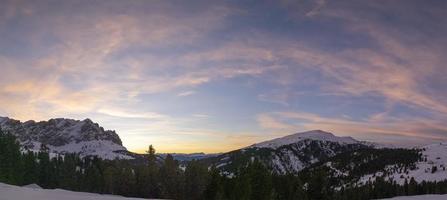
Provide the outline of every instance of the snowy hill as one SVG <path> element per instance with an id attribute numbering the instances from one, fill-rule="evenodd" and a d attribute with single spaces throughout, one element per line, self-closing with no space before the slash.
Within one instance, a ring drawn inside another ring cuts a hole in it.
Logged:
<path id="1" fill-rule="evenodd" d="M 0 117 L 0 126 L 3 131 L 11 133 L 17 137 L 24 150 L 39 151 L 43 145 L 47 147 L 49 152 L 61 154 L 68 153 L 77 153 L 83 156 L 98 156 L 104 159 L 113 159 L 117 158 L 124 159 L 132 159 L 132 156 L 122 144 L 121 140 L 115 131 L 105 130 L 96 123 L 92 122 L 90 119 L 80 120 L 67 119 L 61 118 L 38 122 L 32 121 L 23 122 L 5 117 Z"/>
<path id="2" fill-rule="evenodd" d="M 351 137 L 338 137 L 329 132 L 325 132 L 321 130 L 314 130 L 312 131 L 302 132 L 271 140 L 255 144 L 248 147 L 246 148 L 270 148 L 275 149 L 282 146 L 297 143 L 304 140 L 314 140 L 323 141 L 334 142 L 342 144 L 353 144 L 358 143 L 360 142 L 356 140 Z"/>
<path id="3" fill-rule="evenodd" d="M 357 187 L 368 186 L 377 182 L 387 182 L 402 186 L 409 184 L 415 185 L 419 184 L 424 185 L 424 183 L 438 183 L 447 181 L 447 143 L 436 143 L 419 148 L 409 149 L 397 148 L 387 149 L 367 148 L 344 152 L 311 165 L 299 172 L 305 175 L 315 171 L 324 170 L 334 189 L 353 186 Z"/>
<path id="4" fill-rule="evenodd" d="M 139 198 L 127 198 L 119 196 L 109 195 L 103 195 L 91 193 L 78 192 L 74 192 L 65 190 L 57 189 L 45 189 L 25 187 L 21 187 L 0 183 L 0 200 L 61 200 L 106 200 L 144 200 Z"/>
<path id="5" fill-rule="evenodd" d="M 236 171 L 238 167 L 242 166 L 256 159 L 260 161 L 275 172 L 282 174 L 291 173 L 296 173 L 312 164 L 344 152 L 367 148 L 373 148 L 372 146 L 349 137 L 338 137 L 330 133 L 319 130 L 315 130 L 291 135 L 276 139 L 267 141 L 252 145 L 242 149 L 223 154 L 215 158 L 205 159 L 220 170 L 226 173 L 230 173 Z"/>
<path id="6" fill-rule="evenodd" d="M 404 170 L 394 170 L 398 167 L 394 165 L 387 166 L 385 170 L 387 172 L 385 176 L 385 180 L 393 180 L 402 186 L 405 182 L 405 180 L 409 181 L 412 177 L 416 182 L 420 183 L 423 181 L 442 181 L 447 180 L 447 143 L 437 143 L 435 144 L 428 145 L 421 148 L 422 158 L 421 160 L 415 163 L 415 167 L 410 169 Z M 375 177 L 381 176 L 385 173 L 381 172 L 377 172 L 375 173 L 366 175 L 360 179 L 360 183 L 364 183 L 369 180 L 370 181 L 375 179 Z"/>

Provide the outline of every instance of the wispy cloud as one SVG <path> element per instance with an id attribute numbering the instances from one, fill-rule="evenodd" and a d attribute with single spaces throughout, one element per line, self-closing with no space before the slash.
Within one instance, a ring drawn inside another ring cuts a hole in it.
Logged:
<path id="1" fill-rule="evenodd" d="M 191 116 L 198 118 L 209 118 L 210 116 L 206 114 L 194 114 Z"/>
<path id="2" fill-rule="evenodd" d="M 139 118 L 151 120 L 158 120 L 167 118 L 167 116 L 160 114 L 156 113 L 140 112 L 133 112 L 125 111 L 117 109 L 103 108 L 99 108 L 101 109 L 97 110 L 98 113 L 107 115 L 115 117 L 124 118 Z"/>
<path id="3" fill-rule="evenodd" d="M 196 91 L 190 90 L 188 91 L 184 91 L 177 94 L 177 96 L 182 97 L 193 95 L 197 92 Z"/>
<path id="4" fill-rule="evenodd" d="M 239 3 L 195 1 L 187 4 L 175 1 L 138 1 L 105 1 L 93 8 L 82 3 L 66 2 L 56 5 L 43 1 L 24 4 L 17 1 L 6 1 L 0 9 L 0 45 L 5 47 L 0 52 L 0 96 L 0 114 L 23 119 L 46 119 L 52 117 L 70 115 L 86 117 L 92 115 L 117 120 L 108 124 L 121 123 L 116 118 L 125 119 L 128 125 L 120 130 L 124 132 L 142 121 L 153 126 L 151 134 L 172 133 L 199 131 L 206 134 L 211 131 L 196 128 L 191 131 L 180 130 L 186 127 L 204 125 L 195 121 L 207 119 L 202 113 L 212 113 L 213 118 L 223 123 L 232 120 L 226 114 L 230 107 L 247 106 L 240 109 L 247 121 L 237 121 L 238 125 L 254 123 L 251 119 L 255 117 L 260 127 L 249 126 L 254 130 L 258 128 L 279 133 L 314 128 L 331 130 L 342 133 L 359 134 L 373 138 L 375 134 L 392 136 L 406 135 L 423 140 L 441 138 L 446 130 L 440 121 L 447 120 L 447 94 L 443 89 L 447 87 L 446 52 L 446 17 L 442 6 L 394 1 L 383 2 L 371 1 L 362 2 L 352 1 L 335 2 L 322 0 L 288 1 L 266 1 L 254 6 L 244 6 Z M 335 105 L 366 98 L 381 99 L 371 103 L 379 110 L 368 111 L 369 120 L 351 117 L 368 104 L 351 105 L 350 110 L 330 113 L 332 117 L 323 117 L 320 107 L 325 107 L 328 98 Z M 218 95 L 230 99 L 208 107 L 191 105 L 195 101 L 205 103 L 216 99 Z M 260 138 L 239 130 L 233 134 L 243 132 L 249 142 Z M 192 122 L 175 115 L 192 116 Z M 228 132 L 221 131 L 224 136 L 237 137 Z M 199 90 L 201 95 L 193 95 Z"/>
<path id="5" fill-rule="evenodd" d="M 386 120 L 377 121 L 373 115 L 368 119 L 362 120 L 348 119 L 341 117 L 326 117 L 311 113 L 301 112 L 274 112 L 272 113 L 263 113 L 258 116 L 258 122 L 260 126 L 276 134 L 281 135 L 310 130 L 320 129 L 330 131 L 340 135 L 349 136 L 353 136 L 359 139 L 364 139 L 376 142 L 396 144 L 407 145 L 420 145 L 430 143 L 436 141 L 442 141 L 447 140 L 445 133 L 447 133 L 447 126 L 443 125 L 442 121 L 413 117 L 400 118 L 386 117 Z"/>

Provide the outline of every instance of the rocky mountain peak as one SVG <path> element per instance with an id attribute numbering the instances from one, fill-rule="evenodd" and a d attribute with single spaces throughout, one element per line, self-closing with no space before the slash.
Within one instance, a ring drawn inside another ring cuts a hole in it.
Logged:
<path id="1" fill-rule="evenodd" d="M 60 118 L 51 119 L 47 121 L 42 121 L 36 122 L 32 120 L 23 122 L 5 117 L 0 117 L 0 127 L 3 131 L 12 133 L 16 136 L 24 148 L 34 150 L 39 150 L 41 144 L 47 145 L 53 150 L 58 153 L 63 152 L 88 153 L 85 155 L 96 154 L 102 150 L 102 154 L 112 153 L 114 151 L 128 151 L 122 146 L 122 142 L 116 132 L 111 130 L 106 130 L 98 124 L 89 119 L 79 120 Z"/>

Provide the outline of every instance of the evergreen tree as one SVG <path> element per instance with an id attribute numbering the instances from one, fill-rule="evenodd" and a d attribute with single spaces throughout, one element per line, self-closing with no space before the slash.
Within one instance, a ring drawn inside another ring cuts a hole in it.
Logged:
<path id="1" fill-rule="evenodd" d="M 414 178 L 415 177 L 412 177 L 409 182 L 408 187 L 408 191 L 407 195 L 416 195 L 417 193 L 417 183 Z"/>
<path id="2" fill-rule="evenodd" d="M 314 171 L 308 185 L 308 194 L 310 199 L 317 200 L 324 200 L 329 199 L 329 195 L 328 193 L 329 189 L 326 171 L 322 169 L 321 169 Z"/>
<path id="3" fill-rule="evenodd" d="M 75 154 L 65 154 L 64 157 L 62 164 L 61 162 L 60 171 L 60 177 L 59 175 L 60 183 L 59 187 L 66 189 L 70 189 L 79 190 L 79 184 L 77 184 L 79 175 L 77 163 L 80 162 L 78 156 Z"/>
<path id="4" fill-rule="evenodd" d="M 196 161 L 193 161 L 189 162 L 185 170 L 185 191 L 184 189 L 185 194 L 184 199 L 187 200 L 198 200 L 203 198 L 203 192 L 205 191 L 208 178 L 208 171 L 206 166 Z"/>
<path id="5" fill-rule="evenodd" d="M 292 174 L 287 174 L 289 175 L 278 175 L 273 177 L 273 184 L 275 192 L 275 194 L 274 199 L 281 200 L 293 200 L 298 199 L 303 200 L 307 199 L 306 193 L 303 188 L 304 187 L 300 179 Z"/>
<path id="6" fill-rule="evenodd" d="M 147 152 L 148 161 L 147 172 L 148 185 L 147 192 L 151 198 L 158 198 L 160 195 L 160 189 L 158 177 L 159 170 L 159 166 L 157 164 L 157 159 L 155 153 L 156 153 L 155 149 L 151 144 Z"/>
<path id="7" fill-rule="evenodd" d="M 230 185 L 232 186 L 230 190 L 226 190 L 226 193 L 229 194 L 231 200 L 249 200 L 253 191 L 252 192 L 251 182 L 249 177 L 248 174 L 239 172 L 231 183 Z"/>
<path id="8" fill-rule="evenodd" d="M 181 193 L 180 189 L 181 185 L 180 184 L 181 180 L 180 178 L 181 174 L 178 163 L 173 157 L 172 155 L 168 154 L 165 159 L 163 165 L 160 170 L 159 176 L 160 175 L 159 181 L 160 179 L 161 183 L 161 196 L 162 198 L 171 199 L 176 199 L 180 198 L 180 193 Z"/>
<path id="9" fill-rule="evenodd" d="M 21 157 L 20 146 L 15 137 L 11 134 L 5 134 L 0 129 L 0 181 L 11 184 L 21 184 L 23 176 L 22 172 L 22 162 Z"/>
<path id="10" fill-rule="evenodd" d="M 135 195 L 136 181 L 134 170 L 128 167 L 124 167 L 126 168 L 121 168 L 118 177 L 118 189 L 117 193 L 120 195 L 127 196 L 133 196 Z"/>
<path id="11" fill-rule="evenodd" d="M 119 174 L 115 166 L 107 166 L 104 171 L 103 173 L 104 175 L 104 186 L 103 190 L 105 193 L 112 194 L 116 194 L 117 189 L 115 188 L 119 185 L 115 184 L 118 182 Z"/>
<path id="12" fill-rule="evenodd" d="M 23 173 L 23 184 L 27 185 L 28 184 L 37 183 L 38 181 L 39 173 L 38 168 L 38 164 L 36 161 L 37 158 L 34 152 L 30 151 L 26 152 L 28 153 L 23 154 Z"/>
<path id="13" fill-rule="evenodd" d="M 220 200 L 224 199 L 223 185 L 222 181 L 223 177 L 222 178 L 218 170 L 214 167 L 210 170 L 210 176 L 209 180 L 207 184 L 207 187 L 204 193 L 204 198 L 207 199 Z"/>
<path id="14" fill-rule="evenodd" d="M 48 149 L 44 144 L 41 144 L 41 146 L 40 150 L 38 154 L 39 170 L 39 179 L 38 183 L 41 187 L 45 188 L 49 188 L 50 184 L 51 177 L 52 173 L 52 169 L 51 165 L 50 160 Z"/>
<path id="15" fill-rule="evenodd" d="M 96 157 L 92 157 L 94 158 L 86 158 L 85 161 L 87 163 L 84 177 L 83 190 L 96 193 L 102 193 L 101 189 L 103 188 L 103 178 L 101 173 L 100 164 L 101 161 Z"/>
<path id="16" fill-rule="evenodd" d="M 264 167 L 264 165 L 260 162 L 256 160 L 255 161 L 249 164 L 247 168 L 245 173 L 247 173 L 249 177 L 250 181 L 251 191 L 252 191 L 250 199 L 253 200 L 268 200 L 272 198 L 272 183 L 270 171 Z"/>

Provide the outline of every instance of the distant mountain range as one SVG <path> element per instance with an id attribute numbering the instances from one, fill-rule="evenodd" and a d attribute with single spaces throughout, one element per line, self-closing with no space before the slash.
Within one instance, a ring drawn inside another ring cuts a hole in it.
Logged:
<path id="1" fill-rule="evenodd" d="M 199 160 L 218 156 L 221 155 L 217 153 L 215 154 L 207 154 L 200 152 L 202 153 L 189 153 L 191 154 L 183 153 L 162 153 L 156 154 L 162 158 L 165 158 L 168 154 L 172 155 L 174 159 L 182 162 L 186 161 Z"/>
<path id="2" fill-rule="evenodd" d="M 429 181 L 438 181 L 447 180 L 447 143 L 438 143 L 415 149 L 408 149 L 392 148 L 377 144 L 356 140 L 350 137 L 338 137 L 331 133 L 319 130 L 293 134 L 279 138 L 254 144 L 247 147 L 221 154 L 206 154 L 202 153 L 188 154 L 172 154 L 175 159 L 185 163 L 194 160 L 199 160 L 210 167 L 214 167 L 223 173 L 229 176 L 237 172 L 239 168 L 257 160 L 277 174 L 303 174 L 319 169 L 325 170 L 330 178 L 334 179 L 332 182 L 339 187 L 346 185 L 361 185 L 380 177 L 388 181 L 395 181 L 399 184 L 403 184 L 413 178 L 416 182 Z M 97 156 L 104 159 L 119 159 L 134 160 L 138 163 L 144 162 L 144 155 L 129 152 L 122 144 L 121 140 L 115 131 L 106 130 L 89 119 L 81 120 L 65 119 L 61 118 L 38 122 L 32 121 L 23 122 L 5 117 L 0 117 L 0 126 L 3 131 L 14 134 L 22 146 L 23 150 L 39 151 L 46 148 L 50 153 L 64 154 L 69 153 L 75 153 L 84 156 Z M 167 154 L 158 154 L 161 162 Z"/>

